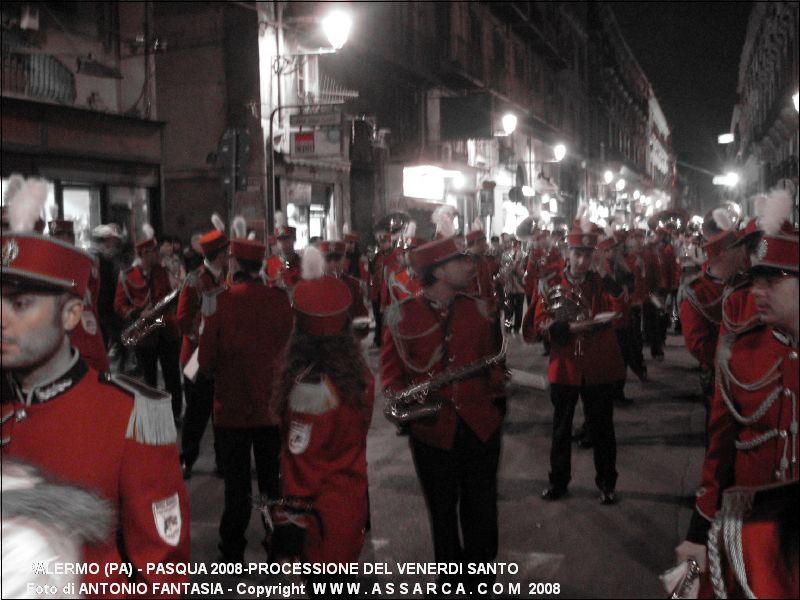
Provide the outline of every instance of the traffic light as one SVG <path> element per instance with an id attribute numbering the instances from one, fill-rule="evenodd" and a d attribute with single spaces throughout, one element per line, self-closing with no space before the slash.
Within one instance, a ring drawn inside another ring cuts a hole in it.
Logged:
<path id="1" fill-rule="evenodd" d="M 242 166 L 247 164 L 251 151 L 251 139 L 247 130 L 241 129 L 229 128 L 223 134 L 218 145 L 216 156 L 218 165 L 222 170 L 222 178 L 223 189 L 227 192 L 243 191 L 247 189 L 247 174 L 243 172 Z"/>

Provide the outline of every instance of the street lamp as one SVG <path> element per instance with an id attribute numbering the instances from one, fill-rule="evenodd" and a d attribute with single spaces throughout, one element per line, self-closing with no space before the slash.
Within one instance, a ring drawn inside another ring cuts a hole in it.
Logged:
<path id="1" fill-rule="evenodd" d="M 554 157 L 556 162 L 560 162 L 565 157 L 567 152 L 566 148 L 564 144 L 558 144 L 553 149 L 554 153 Z"/>
<path id="2" fill-rule="evenodd" d="M 616 190 L 617 192 L 621 192 L 625 189 L 626 183 L 625 179 L 624 178 L 620 178 L 616 183 Z"/>
<path id="3" fill-rule="evenodd" d="M 267 227 L 274 226 L 275 201 L 276 191 L 274 153 L 273 143 L 274 135 L 274 115 L 285 108 L 301 108 L 306 105 L 283 106 L 281 102 L 280 87 L 280 78 L 293 58 L 298 59 L 310 56 L 315 56 L 334 53 L 343 47 L 348 39 L 352 23 L 351 19 L 345 12 L 334 10 L 321 20 L 321 25 L 324 33 L 332 48 L 321 48 L 314 51 L 283 55 L 279 54 L 274 58 L 272 66 L 273 71 L 278 78 L 278 97 L 277 106 L 271 111 L 269 119 L 269 132 L 267 146 L 267 190 L 266 207 Z M 333 104 L 323 104 L 315 106 L 333 106 Z"/>
<path id="4" fill-rule="evenodd" d="M 729 144 L 734 142 L 735 138 L 733 133 L 726 133 L 718 135 L 718 143 L 721 145 Z"/>
<path id="5" fill-rule="evenodd" d="M 517 120 L 517 116 L 512 113 L 506 113 L 502 118 L 502 125 L 504 133 L 508 136 L 512 134 L 516 128 L 518 119 Z"/>
<path id="6" fill-rule="evenodd" d="M 638 190 L 634 190 L 633 195 L 633 199 L 638 201 L 640 199 L 641 195 L 640 191 Z"/>
<path id="7" fill-rule="evenodd" d="M 799 106 L 800 100 L 800 93 L 796 92 L 792 97 L 795 110 L 800 112 L 800 104 Z"/>
<path id="8" fill-rule="evenodd" d="M 604 180 L 606 185 L 609 185 L 613 181 L 614 175 L 612 171 L 610 170 L 606 170 L 604 174 Z"/>

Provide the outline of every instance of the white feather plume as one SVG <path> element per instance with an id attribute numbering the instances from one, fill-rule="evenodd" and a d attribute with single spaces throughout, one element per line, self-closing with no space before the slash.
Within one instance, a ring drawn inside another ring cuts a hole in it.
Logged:
<path id="1" fill-rule="evenodd" d="M 456 208 L 449 205 L 442 205 L 436 208 L 431 217 L 431 221 L 436 227 L 436 233 L 446 237 L 452 237 L 455 233 L 454 221 L 456 214 Z"/>
<path id="2" fill-rule="evenodd" d="M 287 223 L 286 218 L 284 213 L 280 211 L 277 211 L 274 216 L 275 228 L 286 226 Z"/>
<path id="3" fill-rule="evenodd" d="M 58 219 L 59 213 L 58 205 L 54 204 L 49 207 L 49 213 L 50 221 L 54 221 Z"/>
<path id="4" fill-rule="evenodd" d="M 410 220 L 406 225 L 403 232 L 403 236 L 406 240 L 412 238 L 416 236 L 416 231 L 417 225 L 414 220 Z"/>
<path id="5" fill-rule="evenodd" d="M 342 228 L 343 237 L 344 236 L 349 235 L 351 230 L 348 223 L 345 223 Z"/>
<path id="6" fill-rule="evenodd" d="M 786 220 L 790 217 L 793 206 L 792 199 L 786 191 L 781 189 L 774 189 L 769 194 L 763 208 L 763 214 L 760 221 L 761 227 L 765 234 L 770 235 L 774 235 L 778 233 Z"/>
<path id="7" fill-rule="evenodd" d="M 153 226 L 148 223 L 144 223 L 142 226 L 143 235 L 145 240 L 149 240 L 155 238 L 155 232 Z"/>
<path id="8" fill-rule="evenodd" d="M 324 274 L 325 268 L 325 260 L 321 252 L 314 246 L 310 246 L 304 249 L 301 266 L 301 275 L 304 280 L 312 280 L 321 278 Z"/>
<path id="9" fill-rule="evenodd" d="M 256 235 L 255 231 L 252 231 L 247 235 L 247 239 L 251 241 L 255 240 L 256 239 Z"/>
<path id="10" fill-rule="evenodd" d="M 576 216 L 576 221 L 578 222 L 581 229 L 582 233 L 590 233 L 592 229 L 592 224 L 590 220 L 589 213 L 587 205 L 583 203 L 579 205 Z"/>
<path id="11" fill-rule="evenodd" d="M 476 217 L 471 226 L 471 231 L 482 231 L 483 229 L 483 225 L 481 217 Z"/>
<path id="12" fill-rule="evenodd" d="M 212 225 L 218 230 L 224 233 L 226 228 L 224 222 L 218 213 L 214 212 L 211 217 Z"/>
<path id="13" fill-rule="evenodd" d="M 247 226 L 246 221 L 242 215 L 236 215 L 233 220 L 231 228 L 233 237 L 241 239 L 246 238 L 247 234 Z"/>
<path id="14" fill-rule="evenodd" d="M 15 173 L 10 176 L 6 188 L 3 200 L 3 205 L 7 206 L 11 203 L 12 199 L 19 191 L 25 183 L 25 179 L 22 175 Z"/>
<path id="15" fill-rule="evenodd" d="M 30 178 L 26 180 L 19 178 L 23 181 L 17 186 L 19 182 L 15 181 L 16 193 L 8 194 L 9 210 L 9 222 L 11 230 L 20 232 L 33 231 L 36 223 L 39 219 L 48 194 L 48 186 L 45 180 Z"/>
<path id="16" fill-rule="evenodd" d="M 722 231 L 729 231 L 734 227 L 728 210 L 722 207 L 717 207 L 712 212 L 712 217 L 717 227 Z"/>

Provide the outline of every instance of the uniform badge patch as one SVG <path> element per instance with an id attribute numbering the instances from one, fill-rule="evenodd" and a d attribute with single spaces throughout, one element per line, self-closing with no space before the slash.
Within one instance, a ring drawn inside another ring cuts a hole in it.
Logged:
<path id="1" fill-rule="evenodd" d="M 17 242 L 15 239 L 11 239 L 4 244 L 2 250 L 2 266 L 7 267 L 11 265 L 15 261 L 18 256 L 19 252 L 19 247 Z"/>
<path id="2" fill-rule="evenodd" d="M 181 537 L 182 523 L 179 496 L 177 492 L 169 497 L 152 503 L 153 514 L 156 528 L 162 540 L 171 546 L 177 546 Z"/>
<path id="3" fill-rule="evenodd" d="M 97 321 L 94 313 L 89 310 L 84 310 L 81 316 L 81 321 L 83 328 L 88 334 L 92 336 L 96 335 L 97 331 Z"/>
<path id="4" fill-rule="evenodd" d="M 307 448 L 310 441 L 312 425 L 309 423 L 304 423 L 296 421 L 291 421 L 288 439 L 288 447 L 291 453 L 296 455 L 304 452 Z"/>
<path id="5" fill-rule="evenodd" d="M 767 255 L 768 249 L 768 243 L 766 239 L 762 239 L 757 248 L 756 255 L 758 259 L 763 259 Z"/>

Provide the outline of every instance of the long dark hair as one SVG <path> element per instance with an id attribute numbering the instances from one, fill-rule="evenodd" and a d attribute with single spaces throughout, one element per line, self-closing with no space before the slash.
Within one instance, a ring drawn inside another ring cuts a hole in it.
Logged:
<path id="1" fill-rule="evenodd" d="M 367 369 L 358 343 L 348 327 L 345 331 L 331 336 L 314 336 L 296 327 L 287 349 L 283 372 L 280 379 L 276 397 L 276 413 L 281 416 L 285 414 L 289 396 L 296 383 L 297 378 L 311 367 L 308 376 L 325 375 L 332 381 L 340 395 L 340 401 L 344 404 L 363 409 L 366 390 L 366 383 L 364 375 Z"/>

